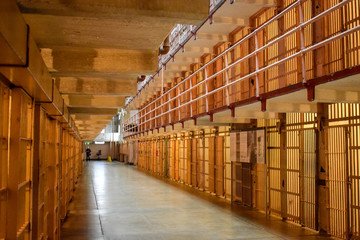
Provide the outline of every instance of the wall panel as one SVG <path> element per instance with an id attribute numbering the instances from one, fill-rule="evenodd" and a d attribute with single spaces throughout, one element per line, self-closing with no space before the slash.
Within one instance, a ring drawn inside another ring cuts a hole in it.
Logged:
<path id="1" fill-rule="evenodd" d="M 10 145 L 11 143 L 8 175 L 8 179 L 12 179 L 8 183 L 8 189 L 12 194 L 8 194 L 7 217 L 7 228 L 6 239 L 31 239 L 30 227 L 31 223 L 32 190 L 31 186 L 33 165 L 33 159 L 32 155 L 33 147 L 33 114 L 34 108 L 33 101 L 21 88 L 16 88 L 12 89 L 11 102 Z"/>
<path id="2" fill-rule="evenodd" d="M 6 86 L 0 82 L 0 239 L 5 239 L 6 233 L 7 200 L 8 184 L 8 165 L 9 143 L 9 126 L 10 116 L 9 112 L 10 108 L 10 89 Z"/>

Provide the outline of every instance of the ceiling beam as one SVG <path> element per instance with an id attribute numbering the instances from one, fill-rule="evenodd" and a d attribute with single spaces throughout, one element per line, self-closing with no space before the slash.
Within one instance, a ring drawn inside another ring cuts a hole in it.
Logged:
<path id="1" fill-rule="evenodd" d="M 65 104 L 69 107 L 78 107 L 91 108 L 95 107 L 100 108 L 98 107 L 113 108 L 120 108 L 125 106 L 125 97 L 121 96 L 105 96 L 83 95 L 62 95 L 64 99 Z"/>
<path id="2" fill-rule="evenodd" d="M 107 115 L 86 115 L 82 114 L 78 115 L 76 114 L 72 114 L 71 117 L 76 121 L 82 120 L 84 121 L 88 120 L 103 121 L 101 120 L 109 121 L 113 120 L 113 116 Z"/>
<path id="3" fill-rule="evenodd" d="M 85 128 L 96 130 L 100 130 L 99 129 L 101 130 L 105 128 L 107 126 L 105 125 L 95 125 L 83 124 L 79 124 L 78 126 L 78 130 L 81 131 Z"/>
<path id="4" fill-rule="evenodd" d="M 197 39 L 208 40 L 215 40 L 221 42 L 219 41 L 223 41 L 225 42 L 229 41 L 228 35 L 224 34 L 220 34 L 206 33 L 198 33 L 197 35 Z"/>
<path id="5" fill-rule="evenodd" d="M 155 19 L 153 20 L 166 20 L 173 24 L 177 23 L 198 25 L 206 16 L 207 18 L 209 11 L 209 0 L 184 0 L 180 1 L 176 0 L 120 0 L 114 1 L 94 0 L 90 1 L 86 0 L 76 0 L 72 1 L 56 0 L 51 1 L 35 0 L 17 0 L 21 10 L 24 13 L 33 13 L 45 15 L 66 16 L 75 16 L 101 18 L 109 18 L 109 17 L 122 19 L 124 15 L 128 18 L 135 17 L 141 20 L 145 17 L 150 17 Z"/>
<path id="6" fill-rule="evenodd" d="M 65 47 L 47 48 L 41 50 L 45 63 L 51 73 L 58 77 L 64 75 L 82 74 L 83 75 L 93 75 L 90 73 L 104 73 L 104 76 L 119 73 L 123 76 L 127 76 L 131 77 L 135 75 L 144 74 L 152 74 L 158 67 L 158 52 L 154 50 L 135 50 L 119 49 L 103 48 Z"/>
<path id="7" fill-rule="evenodd" d="M 136 79 L 120 79 L 118 80 L 106 78 L 86 78 L 64 77 L 56 78 L 55 83 L 59 90 L 63 94 L 86 94 L 107 95 L 130 96 L 136 95 L 137 89 Z"/>
<path id="8" fill-rule="evenodd" d="M 81 121 L 79 120 L 75 120 L 75 122 L 77 126 L 82 125 L 94 125 L 92 126 L 99 125 L 107 125 L 111 122 L 109 121 L 104 121 L 106 120 L 101 121 L 91 120 L 85 120 Z"/>
<path id="9" fill-rule="evenodd" d="M 104 128 L 99 127 L 95 127 L 87 126 L 85 127 L 80 127 L 79 126 L 78 131 L 82 132 L 80 131 L 90 131 L 97 132 L 99 129 L 100 131 Z"/>
<path id="10" fill-rule="evenodd" d="M 74 107 L 68 107 L 69 113 L 72 114 L 77 114 L 96 115 L 110 115 L 112 116 L 117 115 L 118 111 L 118 109 L 116 108 L 92 108 Z"/>

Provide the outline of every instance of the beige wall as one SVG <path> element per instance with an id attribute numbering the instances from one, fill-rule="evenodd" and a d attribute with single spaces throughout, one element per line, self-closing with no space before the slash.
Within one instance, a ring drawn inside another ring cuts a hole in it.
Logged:
<path id="1" fill-rule="evenodd" d="M 85 145 L 85 151 L 88 146 L 91 150 L 91 159 L 98 159 L 97 155 L 96 154 L 100 149 L 102 154 L 101 156 L 100 154 L 100 159 L 107 159 L 110 153 L 110 144 L 109 142 L 105 142 L 105 144 L 95 144 L 93 143 L 89 145 Z"/>

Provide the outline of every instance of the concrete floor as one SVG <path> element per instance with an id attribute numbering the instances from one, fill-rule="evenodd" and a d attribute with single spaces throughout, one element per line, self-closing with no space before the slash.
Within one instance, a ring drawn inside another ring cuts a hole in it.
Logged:
<path id="1" fill-rule="evenodd" d="M 62 227 L 62 239 L 122 239 L 131 240 L 135 239 L 156 240 L 166 239 L 183 240 L 240 239 L 328 239 L 328 238 L 318 237 L 316 233 L 276 219 L 267 219 L 264 214 L 236 205 L 231 205 L 224 200 L 172 181 L 156 178 L 145 173 L 132 166 L 127 166 L 117 162 L 110 163 L 104 162 L 88 162 L 78 184 L 70 209 L 69 215 Z"/>

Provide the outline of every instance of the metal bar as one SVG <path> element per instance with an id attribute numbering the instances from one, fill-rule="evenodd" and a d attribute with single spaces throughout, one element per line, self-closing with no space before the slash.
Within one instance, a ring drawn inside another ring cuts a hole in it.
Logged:
<path id="1" fill-rule="evenodd" d="M 163 103 L 163 99 L 164 95 L 163 97 L 164 84 L 163 86 L 164 82 L 164 70 L 162 67 L 162 77 L 161 90 L 161 94 L 160 98 L 161 96 L 161 101 L 160 106 L 161 106 L 165 105 Z M 164 118 L 161 118 L 161 125 L 162 125 L 166 124 L 164 122 Z M 162 115 L 164 109 L 162 106 L 161 109 L 161 113 Z"/>
<path id="2" fill-rule="evenodd" d="M 208 114 L 209 110 L 208 101 L 208 96 L 207 98 L 208 94 L 208 87 L 206 83 L 207 75 L 207 70 L 206 68 L 204 69 L 205 75 L 205 79 L 201 82 L 205 82 L 205 95 L 203 96 L 206 96 L 205 103 L 206 101 L 206 111 Z M 196 83 L 195 87 L 197 85 Z M 198 98 L 197 96 L 196 100 Z"/>
<path id="3" fill-rule="evenodd" d="M 258 52 L 257 54 L 258 48 L 258 38 L 256 33 L 255 35 L 255 51 L 253 52 L 257 52 L 255 54 L 255 71 L 258 71 L 259 69 L 259 65 Z M 256 97 L 259 97 L 260 92 L 259 89 L 259 78 L 258 74 L 255 75 L 256 83 Z"/>
<path id="4" fill-rule="evenodd" d="M 231 105 L 230 104 L 230 100 L 229 87 L 227 87 L 226 90 L 226 96 L 227 106 Z M 226 70 L 225 73 L 226 81 L 226 85 L 230 84 L 229 83 L 229 77 L 228 70 Z M 225 68 L 228 68 L 228 57 L 225 53 Z"/>
<path id="5" fill-rule="evenodd" d="M 301 56 L 302 78 L 302 82 L 305 83 L 306 81 L 306 67 L 305 56 L 303 53 Z M 303 25 L 304 21 L 304 14 L 303 5 L 301 4 L 299 4 L 299 20 L 300 26 Z M 300 35 L 301 49 L 302 51 L 305 47 L 305 40 L 304 27 L 301 27 L 300 30 Z"/>
<path id="6" fill-rule="evenodd" d="M 351 144 L 350 133 L 350 127 L 344 127 L 345 135 L 345 160 L 346 158 L 345 166 L 345 170 L 346 176 L 345 174 L 346 188 L 346 194 L 345 198 L 346 204 L 345 202 L 346 217 L 345 221 L 346 227 L 346 236 L 350 238 L 351 230 L 351 225 L 350 225 L 352 221 L 351 216 L 352 216 L 351 212 L 351 208 L 352 196 L 350 177 L 349 178 L 351 171 L 352 173 L 352 156 L 351 152 L 349 155 L 349 148 Z"/>
<path id="7" fill-rule="evenodd" d="M 193 117 L 193 107 L 192 109 L 193 104 L 190 104 L 190 116 Z M 190 85 L 189 88 L 192 89 L 192 80 L 190 77 L 189 81 Z M 190 102 L 192 99 L 192 91 L 190 91 Z"/>
<path id="8" fill-rule="evenodd" d="M 171 106 L 171 100 L 170 102 L 171 98 L 170 92 L 168 93 L 168 97 L 169 101 L 168 99 L 168 105 L 169 119 L 169 123 L 173 122 L 172 121 L 171 116 L 171 110 L 170 112 Z"/>
<path id="9" fill-rule="evenodd" d="M 177 105 L 178 111 L 178 119 L 180 122 L 181 118 L 181 106 L 182 108 L 180 98 L 177 98 L 178 102 L 177 100 L 178 104 L 178 107 Z M 180 92 L 179 97 L 181 94 Z M 179 89 L 178 90 L 179 92 Z"/>

